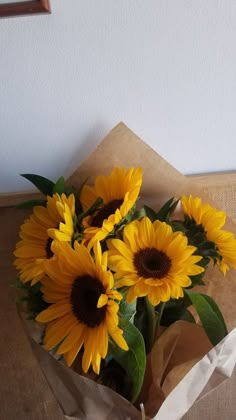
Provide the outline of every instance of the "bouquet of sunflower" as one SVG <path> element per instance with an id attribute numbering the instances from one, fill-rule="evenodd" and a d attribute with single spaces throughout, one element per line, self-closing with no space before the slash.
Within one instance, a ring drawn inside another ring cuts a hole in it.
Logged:
<path id="1" fill-rule="evenodd" d="M 21 226 L 19 234 L 20 238 L 14 253 L 16 257 L 15 264 L 19 274 L 17 285 L 24 292 L 20 299 L 27 302 L 26 310 L 30 318 L 42 325 L 41 343 L 45 349 L 79 374 L 92 379 L 98 387 L 104 385 L 114 390 L 139 408 L 139 404 L 143 402 L 146 415 L 154 415 L 165 398 L 152 407 L 157 385 L 150 387 L 150 377 L 154 376 L 150 363 L 154 359 L 161 367 L 167 347 L 169 359 L 174 349 L 165 344 L 166 337 L 173 337 L 174 328 L 182 325 L 185 334 L 190 334 L 189 325 L 205 346 L 198 355 L 199 360 L 213 347 L 225 339 L 228 333 L 224 318 L 215 300 L 205 292 L 205 275 L 211 265 L 225 276 L 230 266 L 236 269 L 236 240 L 233 233 L 224 229 L 226 215 L 198 196 L 190 194 L 170 197 L 161 205 L 155 207 L 142 200 L 143 171 L 141 166 L 130 167 L 114 166 L 108 175 L 97 174 L 91 184 L 89 178 L 77 180 L 76 187 L 62 177 L 55 182 L 34 174 L 22 175 L 37 187 L 44 196 L 39 200 L 23 203 L 20 207 L 32 207 L 32 212 Z M 161 372 L 159 382 L 163 382 Z M 192 366 L 196 363 L 196 354 Z"/>

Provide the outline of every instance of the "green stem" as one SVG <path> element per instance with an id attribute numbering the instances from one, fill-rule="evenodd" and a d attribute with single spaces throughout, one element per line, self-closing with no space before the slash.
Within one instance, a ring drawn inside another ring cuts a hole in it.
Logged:
<path id="1" fill-rule="evenodd" d="M 156 337 L 156 333 L 159 319 L 158 313 L 156 312 L 154 307 L 149 301 L 147 297 L 146 296 L 145 301 L 147 314 L 148 324 L 148 328 L 146 340 L 146 349 L 147 355 L 151 350 Z"/>
<path id="2" fill-rule="evenodd" d="M 156 331 L 157 333 L 160 327 L 161 319 L 164 311 L 166 302 L 162 302 L 158 305 L 160 305 L 160 309 L 158 319 L 157 327 Z"/>
<path id="3" fill-rule="evenodd" d="M 147 297 L 145 299 L 147 313 L 148 323 L 148 328 L 146 340 L 146 350 L 147 354 L 150 352 L 156 339 L 157 334 L 160 327 L 161 320 L 164 310 L 165 306 L 165 302 L 162 302 L 159 304 L 160 308 L 159 312 L 156 311 L 154 306 L 150 303 Z"/>

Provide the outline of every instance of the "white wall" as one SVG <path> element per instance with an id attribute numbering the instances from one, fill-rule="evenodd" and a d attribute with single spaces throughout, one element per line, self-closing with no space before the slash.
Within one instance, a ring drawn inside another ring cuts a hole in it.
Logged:
<path id="1" fill-rule="evenodd" d="M 113 126 L 122 120 L 180 171 L 186 174 L 235 169 L 236 155 L 235 137 L 236 125 L 236 0 L 51 0 L 52 15 L 0 19 L 0 191 L 12 191 L 32 188 L 29 184 L 18 176 L 19 173 L 32 172 L 55 178 L 62 174 L 69 175 L 81 159 L 85 157 Z"/>

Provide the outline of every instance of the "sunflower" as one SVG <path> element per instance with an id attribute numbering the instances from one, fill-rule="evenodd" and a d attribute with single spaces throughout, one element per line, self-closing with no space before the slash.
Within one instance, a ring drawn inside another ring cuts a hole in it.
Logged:
<path id="1" fill-rule="evenodd" d="M 30 281 L 32 285 L 41 280 L 45 273 L 43 265 L 44 260 L 52 257 L 51 244 L 54 239 L 62 241 L 70 242 L 74 233 L 73 220 L 75 209 L 75 199 L 73 193 L 67 198 L 65 194 L 59 195 L 55 193 L 52 197 L 48 196 L 46 207 L 40 206 L 34 206 L 33 213 L 21 226 L 19 235 L 21 240 L 16 244 L 16 248 L 13 254 L 17 257 L 14 264 L 20 273 L 20 278 L 23 283 Z"/>
<path id="2" fill-rule="evenodd" d="M 116 344 L 124 350 L 129 350 L 122 331 L 118 326 L 118 315 L 119 305 L 115 300 L 121 300 L 122 296 L 118 291 L 112 290 L 114 281 L 112 273 L 107 270 L 107 253 L 102 254 L 100 243 L 96 243 L 94 247 L 95 260 L 92 258 L 87 248 L 75 241 L 74 250 L 68 243 L 54 242 L 52 247 L 57 258 L 45 261 L 45 270 L 51 280 L 45 279 L 41 282 L 45 301 L 51 304 L 48 308 L 40 313 L 35 319 L 39 322 L 47 324 L 44 342 L 46 350 L 50 350 L 59 344 L 56 354 L 63 355 L 68 366 L 72 364 L 83 345 L 82 369 L 86 374 L 91 364 L 95 373 L 99 374 L 101 358 L 105 358 L 108 350 L 108 333 L 112 337 Z"/>
<path id="3" fill-rule="evenodd" d="M 128 304 L 138 297 L 147 296 L 151 304 L 155 306 L 161 302 L 165 302 L 172 298 L 178 299 L 183 296 L 183 288 L 187 287 L 191 285 L 191 280 L 189 276 L 193 276 L 201 273 L 205 270 L 197 264 L 202 257 L 192 254 L 196 251 L 196 247 L 188 246 L 187 239 L 181 232 L 173 232 L 170 226 L 164 222 L 156 221 L 152 223 L 149 218 L 145 217 L 140 221 L 133 221 L 129 225 L 125 226 L 123 234 L 123 241 L 119 239 L 110 239 L 108 242 L 108 265 L 115 273 L 116 287 L 129 286 L 127 297 Z"/>
<path id="4" fill-rule="evenodd" d="M 202 204 L 201 198 L 193 198 L 191 194 L 188 198 L 184 194 L 181 198 L 182 206 L 184 214 L 191 220 L 192 220 L 198 225 L 202 227 L 205 233 L 207 240 L 215 244 L 219 257 L 217 261 L 222 272 L 226 274 L 229 268 L 228 264 L 236 269 L 236 240 L 233 233 L 222 229 L 226 220 L 226 213 L 223 211 L 219 211 L 208 204 Z"/>
<path id="5" fill-rule="evenodd" d="M 98 176 L 95 181 L 95 188 L 85 185 L 82 191 L 81 198 L 82 207 L 84 211 L 88 210 L 98 197 L 102 198 L 103 202 L 102 207 L 97 210 L 95 214 L 84 219 L 83 221 L 85 229 L 84 233 L 85 237 L 85 242 L 90 242 L 90 248 L 96 240 L 100 241 L 104 239 L 113 231 L 115 226 L 121 222 L 127 215 L 134 206 L 139 194 L 142 182 L 142 168 L 131 168 L 127 171 L 124 167 L 120 168 L 115 167 L 110 176 Z"/>

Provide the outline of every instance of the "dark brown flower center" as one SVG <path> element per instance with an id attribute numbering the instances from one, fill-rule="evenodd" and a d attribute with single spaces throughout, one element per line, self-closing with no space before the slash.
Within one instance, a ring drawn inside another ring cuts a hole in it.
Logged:
<path id="1" fill-rule="evenodd" d="M 88 327 L 93 328 L 99 325 L 105 319 L 106 313 L 106 304 L 101 308 L 97 308 L 97 303 L 99 298 L 101 294 L 106 292 L 102 284 L 99 280 L 88 275 L 84 275 L 76 278 L 73 284 L 71 292 L 71 299 L 72 309 L 75 316 L 79 321 L 87 325 Z"/>
<path id="2" fill-rule="evenodd" d="M 48 238 L 46 244 L 46 253 L 47 259 L 50 259 L 53 255 L 53 253 L 51 249 L 51 245 L 53 241 L 53 239 L 52 238 Z"/>
<path id="3" fill-rule="evenodd" d="M 165 253 L 154 248 L 146 248 L 140 250 L 134 254 L 134 264 L 137 271 L 139 275 L 145 278 L 155 278 L 160 279 L 166 275 L 167 275 L 170 269 L 171 265 L 171 261 L 169 257 Z"/>
<path id="4" fill-rule="evenodd" d="M 108 218 L 111 214 L 115 213 L 116 210 L 122 205 L 123 201 L 122 199 L 116 199 L 109 202 L 99 209 L 95 215 L 93 217 L 91 222 L 91 226 L 96 227 L 102 227 L 103 221 Z"/>

